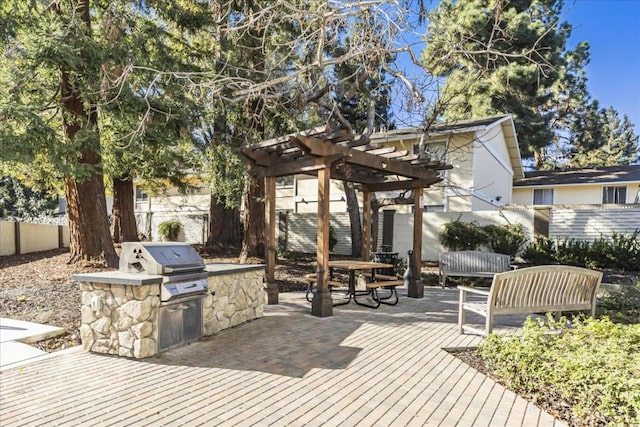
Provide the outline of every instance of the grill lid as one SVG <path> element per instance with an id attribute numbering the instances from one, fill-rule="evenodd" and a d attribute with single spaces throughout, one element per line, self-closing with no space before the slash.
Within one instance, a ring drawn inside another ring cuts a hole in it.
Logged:
<path id="1" fill-rule="evenodd" d="M 125 242 L 121 244 L 121 252 L 119 264 L 119 270 L 123 272 L 154 274 L 160 275 L 203 271 L 205 267 L 204 261 L 192 246 L 186 243 L 170 242 Z"/>

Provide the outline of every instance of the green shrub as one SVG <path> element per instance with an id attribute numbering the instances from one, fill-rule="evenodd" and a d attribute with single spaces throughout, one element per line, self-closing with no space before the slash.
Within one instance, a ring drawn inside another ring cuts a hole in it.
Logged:
<path id="1" fill-rule="evenodd" d="M 589 256 L 591 243 L 583 240 L 567 239 L 562 241 L 557 242 L 556 253 L 556 259 L 560 264 L 581 267 L 585 267 L 590 264 Z"/>
<path id="2" fill-rule="evenodd" d="M 610 256 L 610 247 L 611 245 L 609 241 L 603 238 L 598 238 L 592 242 L 591 246 L 589 250 L 589 268 L 595 268 L 604 269 L 616 263 Z"/>
<path id="3" fill-rule="evenodd" d="M 552 264 L 557 263 L 599 269 L 613 269 L 635 271 L 640 269 L 640 242 L 639 237 L 640 231 L 636 230 L 633 234 L 613 233 L 610 239 L 602 237 L 591 242 L 573 239 L 559 240 L 555 242 L 545 237 L 539 237 L 525 248 L 522 255 L 525 260 L 535 265 Z"/>
<path id="4" fill-rule="evenodd" d="M 519 253 L 527 239 L 525 235 L 524 230 L 521 224 L 514 224 L 512 225 L 487 225 L 482 227 L 487 239 L 487 245 L 493 252 L 510 255 L 512 259 Z"/>
<path id="5" fill-rule="evenodd" d="M 613 233 L 611 237 L 609 258 L 615 260 L 618 268 L 625 270 L 640 270 L 640 241 L 638 237 L 640 230 L 636 230 L 633 234 L 625 234 Z"/>
<path id="6" fill-rule="evenodd" d="M 160 235 L 164 241 L 177 241 L 179 235 L 182 230 L 182 224 L 176 219 L 172 220 L 168 220 L 163 222 L 159 224 L 159 231 L 158 229 Z"/>
<path id="7" fill-rule="evenodd" d="M 534 242 L 530 243 L 525 249 L 522 254 L 523 259 L 535 265 L 544 265 L 557 263 L 556 256 L 556 251 L 554 242 L 550 239 L 543 236 L 535 238 Z"/>
<path id="8" fill-rule="evenodd" d="M 445 224 L 439 236 L 441 242 L 446 249 L 450 251 L 469 250 L 474 250 L 487 243 L 487 237 L 483 230 L 475 222 L 469 223 L 460 222 L 459 219 L 449 223 Z"/>
<path id="9" fill-rule="evenodd" d="M 494 252 L 498 253 L 507 254 L 514 258 L 520 251 L 526 240 L 525 234 L 522 225 L 518 224 L 508 225 L 495 225 L 493 224 L 481 226 L 474 222 L 468 223 L 464 223 L 458 220 L 445 224 L 440 234 L 440 241 L 446 249 L 451 251 L 466 250 L 474 250 L 485 247 Z"/>
<path id="10" fill-rule="evenodd" d="M 640 421 L 640 335 L 640 325 L 616 325 L 607 318 L 596 320 L 590 318 L 582 321 L 578 320 L 570 328 L 563 317 L 558 323 L 549 318 L 546 322 L 528 319 L 523 328 L 522 336 L 511 336 L 506 338 L 491 334 L 480 348 L 481 354 L 490 369 L 510 387 L 519 393 L 529 393 L 558 398 L 571 403 L 573 413 L 589 425 L 615 424 L 620 425 L 638 425 Z"/>
<path id="11" fill-rule="evenodd" d="M 438 274 L 434 273 L 421 273 L 421 281 L 423 285 L 428 286 L 439 286 L 440 284 L 440 279 Z"/>

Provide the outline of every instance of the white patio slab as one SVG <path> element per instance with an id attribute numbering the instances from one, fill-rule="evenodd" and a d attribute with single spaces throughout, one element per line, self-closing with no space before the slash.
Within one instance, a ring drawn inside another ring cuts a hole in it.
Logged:
<path id="1" fill-rule="evenodd" d="M 59 327 L 39 324 L 36 323 L 0 317 L 0 343 L 11 341 L 36 342 L 45 338 L 56 336 L 65 333 L 64 329 Z"/>

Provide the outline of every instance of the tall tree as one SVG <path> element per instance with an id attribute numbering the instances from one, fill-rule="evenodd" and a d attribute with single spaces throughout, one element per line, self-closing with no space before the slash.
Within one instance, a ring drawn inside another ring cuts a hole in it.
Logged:
<path id="1" fill-rule="evenodd" d="M 640 151 L 639 138 L 633 130 L 633 126 L 626 115 L 621 119 L 613 106 L 606 109 L 598 109 L 597 102 L 590 105 L 589 114 L 582 120 L 577 122 L 569 146 L 567 164 L 571 167 L 583 167 L 606 166 L 638 164 L 640 160 Z"/>
<path id="2" fill-rule="evenodd" d="M 537 165 L 544 163 L 543 148 L 553 139 L 550 127 L 551 114 L 540 107 L 548 103 L 553 93 L 552 88 L 558 78 L 558 68 L 563 65 L 566 40 L 572 28 L 566 23 L 560 23 L 563 0 L 533 0 L 519 1 L 497 0 L 444 0 L 432 13 L 426 37 L 428 46 L 422 56 L 430 71 L 436 76 L 447 78 L 442 91 L 448 100 L 441 113 L 446 120 L 468 119 L 507 113 L 513 114 L 521 148 L 525 157 L 533 156 Z"/>
<path id="3" fill-rule="evenodd" d="M 88 0 L 69 2 L 4 2 L 0 7 L 2 16 L 12 15 L 12 27 L 5 31 L 0 60 L 0 114 L 5 124 L 0 135 L 0 152 L 4 162 L 30 163 L 38 159 L 56 167 L 64 182 L 70 230 L 71 259 L 103 260 L 107 265 L 116 266 L 117 258 L 109 231 L 107 216 L 98 123 L 97 96 L 100 80 L 101 53 L 94 38 L 90 5 Z"/>
<path id="4" fill-rule="evenodd" d="M 100 34 L 107 44 L 110 54 L 102 66 L 101 108 L 102 142 L 105 153 L 105 169 L 111 178 L 114 201 L 111 222 L 112 235 L 115 242 L 138 240 L 133 207 L 133 180 L 156 181 L 160 180 L 182 189 L 188 188 L 185 179 L 186 174 L 200 163 L 192 154 L 193 130 L 199 120 L 201 107 L 195 104 L 184 89 L 184 82 L 170 74 L 158 76 L 148 71 L 155 69 L 185 72 L 202 72 L 202 62 L 214 44 L 208 37 L 208 29 L 213 22 L 206 4 L 177 1 L 156 3 L 110 2 L 104 4 L 98 15 Z M 136 72 L 128 74 L 132 64 L 142 64 Z"/>

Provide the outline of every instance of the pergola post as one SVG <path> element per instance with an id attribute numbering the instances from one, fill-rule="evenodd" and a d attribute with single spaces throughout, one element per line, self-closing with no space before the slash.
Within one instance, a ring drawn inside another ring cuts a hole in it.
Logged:
<path id="1" fill-rule="evenodd" d="M 275 280 L 276 250 L 275 230 L 276 226 L 275 203 L 276 176 L 267 176 L 265 179 L 265 191 L 266 195 L 265 200 L 265 237 L 266 243 L 265 252 L 266 268 L 267 304 L 278 304 L 279 297 L 278 286 Z"/>
<path id="2" fill-rule="evenodd" d="M 312 315 L 320 317 L 332 316 L 333 312 L 333 301 L 328 287 L 329 275 L 329 224 L 330 180 L 330 168 L 326 167 L 318 170 L 318 179 L 317 234 L 317 289 L 313 296 L 312 303 Z"/>
<path id="3" fill-rule="evenodd" d="M 421 264 L 422 242 L 422 231 L 423 209 L 422 197 L 423 193 L 423 187 L 414 188 L 414 214 L 413 237 L 413 270 L 412 278 L 408 285 L 408 297 L 415 298 L 423 298 L 424 294 L 424 287 L 421 278 Z"/>
<path id="4" fill-rule="evenodd" d="M 362 237 L 362 243 L 361 254 L 362 260 L 366 261 L 370 261 L 371 249 L 371 222 L 372 218 L 371 213 L 371 192 L 367 191 L 363 191 L 363 210 Z"/>

